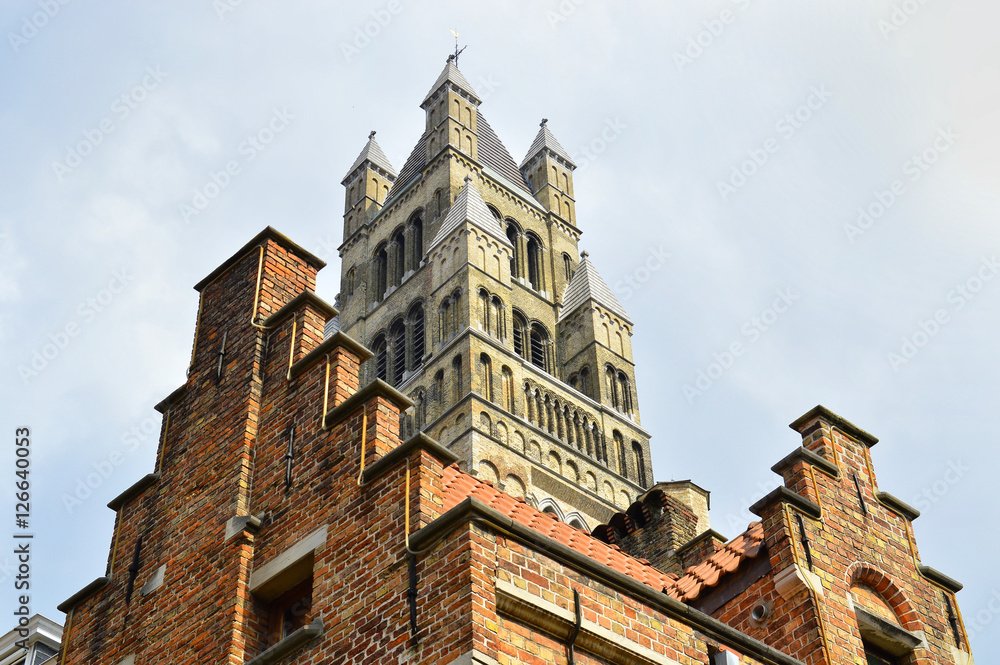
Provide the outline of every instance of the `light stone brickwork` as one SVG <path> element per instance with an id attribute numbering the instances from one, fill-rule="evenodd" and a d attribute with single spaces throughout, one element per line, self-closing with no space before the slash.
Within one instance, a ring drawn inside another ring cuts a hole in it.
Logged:
<path id="1" fill-rule="evenodd" d="M 338 300 L 341 329 L 377 353 L 364 370 L 365 379 L 384 378 L 416 402 L 406 421 L 408 428 L 424 430 L 461 456 L 463 469 L 589 530 L 627 507 L 653 483 L 648 433 L 641 428 L 631 346 L 632 326 L 619 305 L 588 298 L 572 311 L 563 311 L 562 300 L 574 271 L 580 268 L 572 164 L 544 123 L 519 172 L 501 142 L 483 126 L 479 99 L 450 60 L 422 106 L 426 113 L 425 133 L 398 175 L 372 136 L 347 177 L 341 291 Z M 477 214 L 451 210 L 468 186 L 474 207 L 484 201 L 493 217 L 485 224 Z M 466 218 L 446 237 L 438 237 L 449 212 Z M 533 348 L 532 331 L 540 330 L 540 349 Z"/>

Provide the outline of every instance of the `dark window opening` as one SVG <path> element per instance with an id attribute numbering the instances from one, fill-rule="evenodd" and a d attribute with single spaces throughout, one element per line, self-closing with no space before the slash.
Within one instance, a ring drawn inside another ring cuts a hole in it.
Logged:
<path id="1" fill-rule="evenodd" d="M 269 644 L 274 644 L 289 636 L 294 631 L 307 625 L 312 602 L 312 577 L 310 577 L 272 601 L 269 608 L 268 637 Z"/>

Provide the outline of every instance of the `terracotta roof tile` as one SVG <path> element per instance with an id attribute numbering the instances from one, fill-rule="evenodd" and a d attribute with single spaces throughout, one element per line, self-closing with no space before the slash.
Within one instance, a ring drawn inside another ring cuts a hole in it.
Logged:
<path id="1" fill-rule="evenodd" d="M 685 575 L 676 581 L 681 600 L 689 602 L 697 598 L 706 588 L 716 586 L 725 575 L 736 571 L 744 561 L 757 557 L 763 550 L 763 527 L 759 521 L 750 524 L 745 532 L 728 543 L 704 561 L 685 570 Z"/>
<path id="2" fill-rule="evenodd" d="M 659 591 L 664 592 L 679 600 L 682 594 L 678 590 L 676 576 L 666 574 L 650 565 L 623 552 L 615 545 L 609 545 L 580 530 L 560 521 L 553 515 L 539 511 L 522 500 L 516 500 L 486 483 L 460 470 L 455 463 L 443 470 L 444 510 L 450 510 L 467 498 L 474 497 L 515 521 L 588 557 Z"/>

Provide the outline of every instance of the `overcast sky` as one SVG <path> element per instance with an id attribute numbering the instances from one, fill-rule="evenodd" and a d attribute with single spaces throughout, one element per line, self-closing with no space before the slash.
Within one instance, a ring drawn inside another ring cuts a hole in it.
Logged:
<path id="1" fill-rule="evenodd" d="M 462 71 L 483 97 L 483 113 L 519 163 L 543 119 L 580 166 L 574 178 L 581 243 L 635 322 L 634 349 L 642 424 L 650 433 L 656 480 L 689 479 L 712 491 L 712 527 L 732 538 L 754 518 L 745 508 L 778 483 L 769 467 L 801 443 L 786 424 L 820 403 L 882 439 L 872 452 L 880 487 L 923 511 L 914 528 L 923 562 L 966 583 L 958 598 L 980 659 L 1000 647 L 998 538 L 995 419 L 998 401 L 1000 115 L 998 10 L 992 1 L 853 0 L 795 3 L 750 0 L 609 4 L 592 1 L 323 3 L 208 0 L 163 3 L 4 1 L 0 69 L 0 317 L 2 430 L 9 446 L 0 455 L 0 471 L 13 481 L 15 427 L 32 429 L 33 610 L 63 622 L 55 606 L 105 571 L 114 515 L 104 504 L 153 468 L 160 418 L 152 406 L 184 382 L 197 310 L 195 283 L 268 224 L 330 262 L 319 278 L 319 295 L 332 302 L 338 290 L 344 176 L 371 131 L 398 170 L 424 128 L 423 100 L 460 33 Z M 0 568 L 0 630 L 12 622 L 13 580 Z M 12 534 L 14 506 L 8 491 L 0 506 Z M 239 172 L 210 186 L 230 161 Z"/>

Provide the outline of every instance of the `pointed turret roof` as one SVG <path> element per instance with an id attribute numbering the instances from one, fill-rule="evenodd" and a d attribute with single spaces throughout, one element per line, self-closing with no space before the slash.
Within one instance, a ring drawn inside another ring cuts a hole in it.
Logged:
<path id="1" fill-rule="evenodd" d="M 472 183 L 472 178 L 466 175 L 465 184 L 442 223 L 430 247 L 433 248 L 443 241 L 464 223 L 468 221 L 493 237 L 504 246 L 513 247 L 503 230 Z"/>
<path id="2" fill-rule="evenodd" d="M 562 308 L 559 315 L 559 321 L 561 321 L 590 299 L 621 317 L 630 324 L 632 324 L 624 308 L 615 297 L 610 288 L 600 275 L 594 265 L 590 262 L 588 253 L 585 251 L 581 253 L 581 261 L 564 292 Z"/>
<path id="3" fill-rule="evenodd" d="M 455 59 L 453 55 L 448 57 L 446 65 L 421 104 L 422 108 L 439 88 L 446 83 L 450 82 L 464 92 L 472 97 L 478 104 L 481 100 L 470 83 L 467 80 L 455 64 Z"/>
<path id="4" fill-rule="evenodd" d="M 547 119 L 543 119 L 540 124 L 540 128 L 527 153 L 527 154 L 519 167 L 523 168 L 540 152 L 544 150 L 549 150 L 557 156 L 567 162 L 572 169 L 577 167 L 566 151 L 556 139 L 547 126 Z"/>
<path id="5" fill-rule="evenodd" d="M 392 179 L 396 178 L 397 174 L 390 162 L 374 138 L 376 131 L 372 131 L 369 135 L 369 140 L 345 176 L 341 184 L 345 184 L 353 173 L 367 161 L 389 174 Z"/>

